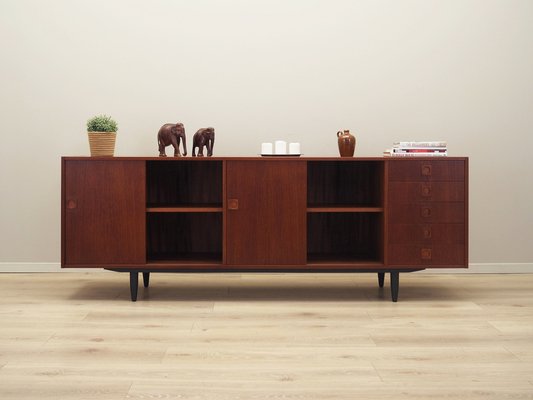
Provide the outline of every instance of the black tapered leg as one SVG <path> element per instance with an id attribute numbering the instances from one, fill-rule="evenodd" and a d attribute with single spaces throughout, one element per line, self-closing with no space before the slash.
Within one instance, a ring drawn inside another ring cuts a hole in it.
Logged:
<path id="1" fill-rule="evenodd" d="M 399 285 L 399 272 L 390 272 L 391 292 L 392 301 L 396 303 L 398 299 Z"/>
<path id="2" fill-rule="evenodd" d="M 130 272 L 130 285 L 131 301 L 135 302 L 137 300 L 138 286 L 138 272 Z"/>
<path id="3" fill-rule="evenodd" d="M 378 283 L 380 288 L 383 288 L 384 286 L 385 273 L 379 272 L 378 275 Z"/>
<path id="4" fill-rule="evenodd" d="M 150 273 L 151 272 L 143 272 L 143 283 L 145 288 L 147 288 L 149 287 Z"/>

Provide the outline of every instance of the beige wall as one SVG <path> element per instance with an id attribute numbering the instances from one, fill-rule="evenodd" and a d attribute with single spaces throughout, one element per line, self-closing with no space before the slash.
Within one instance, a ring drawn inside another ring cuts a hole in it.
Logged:
<path id="1" fill-rule="evenodd" d="M 157 155 L 156 132 L 162 123 L 182 120 L 190 137 L 199 127 L 214 126 L 217 132 L 215 155 L 256 155 L 261 142 L 282 139 L 301 142 L 304 154 L 311 156 L 337 156 L 335 131 L 349 127 L 358 136 L 357 156 L 377 156 L 395 140 L 448 140 L 450 155 L 470 156 L 470 251 L 472 263 L 533 263 L 533 186 L 532 182 L 533 116 L 533 0 L 341 1 L 268 0 L 260 1 L 0 0 L 0 116 L 2 144 L 0 148 L 1 203 L 0 212 L 0 263 L 58 262 L 60 253 L 60 155 L 89 155 L 84 122 L 96 113 L 109 113 L 120 123 L 116 155 Z"/>

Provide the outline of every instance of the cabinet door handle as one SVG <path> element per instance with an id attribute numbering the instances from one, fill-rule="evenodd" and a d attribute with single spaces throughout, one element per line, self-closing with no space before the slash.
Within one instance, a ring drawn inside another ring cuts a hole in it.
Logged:
<path id="1" fill-rule="evenodd" d="M 421 195 L 424 197 L 430 197 L 432 192 L 432 190 L 431 185 L 422 185 L 421 188 Z"/>
<path id="2" fill-rule="evenodd" d="M 239 208 L 239 200 L 237 199 L 228 199 L 228 206 L 227 204 L 228 210 L 238 210 Z"/>
<path id="3" fill-rule="evenodd" d="M 432 174 L 432 166 L 429 164 L 423 164 L 421 167 L 421 175 L 424 176 L 431 176 Z"/>
<path id="4" fill-rule="evenodd" d="M 78 208 L 77 207 L 77 201 L 73 199 L 68 199 L 66 203 L 66 208 L 70 210 Z"/>
<path id="5" fill-rule="evenodd" d="M 427 218 L 431 216 L 432 212 L 430 207 L 422 207 L 421 210 L 421 216 L 425 218 Z"/>
<path id="6" fill-rule="evenodd" d="M 431 260 L 432 258 L 432 249 L 428 248 L 422 248 L 421 251 L 421 259 L 426 260 Z"/>

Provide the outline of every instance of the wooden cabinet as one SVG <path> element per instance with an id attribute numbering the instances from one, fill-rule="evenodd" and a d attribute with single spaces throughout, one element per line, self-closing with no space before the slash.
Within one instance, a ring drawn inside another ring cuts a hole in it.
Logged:
<path id="1" fill-rule="evenodd" d="M 306 163 L 302 161 L 231 160 L 226 163 L 227 212 L 226 217 L 226 261 L 227 265 L 246 266 L 265 266 L 306 265 Z"/>
<path id="2" fill-rule="evenodd" d="M 389 198 L 388 217 L 388 264 L 392 266 L 457 267 L 467 267 L 467 160 L 440 160 L 388 160 L 388 194 Z"/>
<path id="3" fill-rule="evenodd" d="M 63 160 L 62 255 L 62 266 L 96 267 L 145 265 L 145 166 L 143 161 L 125 161 L 118 159 L 111 161 L 100 161 L 88 159 Z"/>
<path id="4" fill-rule="evenodd" d="M 62 267 L 96 267 L 130 272 L 132 299 L 136 299 L 137 273 L 143 271 L 147 284 L 150 271 L 325 271 L 378 272 L 382 286 L 384 272 L 390 272 L 393 301 L 397 299 L 398 273 L 434 267 L 468 267 L 468 162 L 466 158 L 449 157 L 444 159 L 326 158 L 275 157 L 269 158 L 140 158 L 104 158 L 64 157 L 62 163 Z"/>

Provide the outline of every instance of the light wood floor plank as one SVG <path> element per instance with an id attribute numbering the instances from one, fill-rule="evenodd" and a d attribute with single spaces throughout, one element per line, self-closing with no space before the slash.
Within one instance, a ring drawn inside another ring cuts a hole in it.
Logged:
<path id="1" fill-rule="evenodd" d="M 470 400 L 533 399 L 533 275 L 402 274 L 400 281 L 399 303 L 391 303 L 388 278 L 384 289 L 378 289 L 375 274 L 152 274 L 150 289 L 139 288 L 139 301 L 129 302 L 128 275 L 96 271 L 88 273 L 1 274 L 0 282 L 0 399 L 181 399 L 367 399 L 371 400 L 452 399 Z"/>

